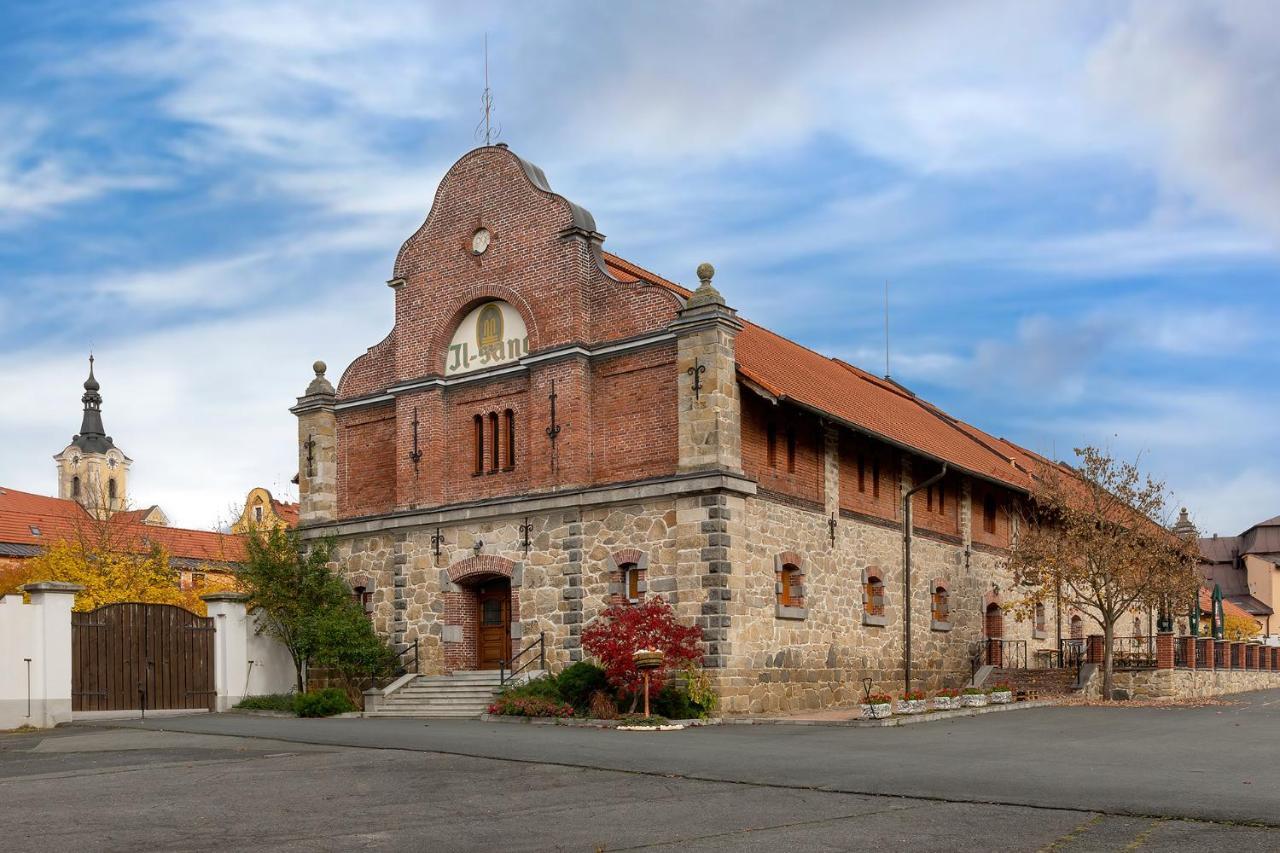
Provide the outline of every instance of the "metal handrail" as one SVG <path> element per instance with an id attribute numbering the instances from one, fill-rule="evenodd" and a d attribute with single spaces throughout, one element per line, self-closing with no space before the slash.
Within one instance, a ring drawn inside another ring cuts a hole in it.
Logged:
<path id="1" fill-rule="evenodd" d="M 998 638 L 986 638 L 984 642 L 984 663 L 1003 669 L 1026 669 L 1028 660 L 1027 653 L 1027 640 L 1006 640 Z"/>
<path id="2" fill-rule="evenodd" d="M 539 650 L 538 660 L 541 670 L 546 670 L 545 632 L 540 632 L 538 638 L 516 653 L 510 660 L 504 658 L 500 662 L 500 686 L 504 686 L 507 682 L 522 673 L 534 662 L 535 658 L 530 658 L 517 668 L 512 669 L 510 673 L 506 672 L 509 666 L 514 666 L 515 662 L 537 646 Z"/>
<path id="3" fill-rule="evenodd" d="M 415 637 L 412 645 L 407 647 L 394 655 L 396 663 L 389 674 L 388 683 L 400 677 L 411 673 L 420 674 L 420 664 L 419 639 Z M 379 687 L 379 675 L 377 669 L 371 667 L 369 673 L 370 688 Z M 412 652 L 411 662 L 412 668 L 411 670 L 409 662 L 402 660 Z"/>

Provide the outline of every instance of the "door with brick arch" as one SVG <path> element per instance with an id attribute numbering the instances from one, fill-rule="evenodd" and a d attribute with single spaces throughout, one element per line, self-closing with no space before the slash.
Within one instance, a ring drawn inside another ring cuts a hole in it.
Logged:
<path id="1" fill-rule="evenodd" d="M 1002 644 L 1004 615 L 1002 610 L 998 604 L 992 603 L 986 608 L 984 622 L 984 634 L 986 638 L 986 664 L 1001 668 L 1003 664 Z"/>
<path id="2" fill-rule="evenodd" d="M 477 649 L 476 660 L 478 669 L 498 669 L 510 657 L 510 625 L 511 589 L 509 580 L 503 578 L 486 582 L 477 588 Z"/>

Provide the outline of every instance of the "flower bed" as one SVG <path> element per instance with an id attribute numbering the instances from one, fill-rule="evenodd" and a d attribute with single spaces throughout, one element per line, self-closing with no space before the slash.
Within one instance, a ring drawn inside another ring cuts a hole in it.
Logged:
<path id="1" fill-rule="evenodd" d="M 569 718 L 574 716 L 573 706 L 563 702 L 537 697 L 502 696 L 489 706 L 488 713 L 492 715 L 505 716 Z"/>
<path id="2" fill-rule="evenodd" d="M 926 694 L 922 691 L 914 690 L 904 693 L 899 704 L 899 712 L 906 714 L 917 714 L 924 713 L 927 709 Z"/>
<path id="3" fill-rule="evenodd" d="M 960 690 L 953 688 L 945 688 L 936 692 L 933 698 L 933 708 L 936 710 L 950 710 L 960 708 Z"/>
<path id="4" fill-rule="evenodd" d="M 893 715 L 893 700 L 889 694 L 870 694 L 868 702 L 861 705 L 862 718 L 867 719 L 883 719 Z"/>
<path id="5" fill-rule="evenodd" d="M 982 707 L 987 705 L 988 698 L 988 694 L 983 688 L 971 687 L 967 687 L 962 690 L 960 697 L 960 707 Z"/>
<path id="6" fill-rule="evenodd" d="M 989 701 L 993 704 L 1007 704 L 1012 702 L 1013 696 L 1011 686 L 1007 683 L 1002 682 L 994 685 L 989 695 Z"/>

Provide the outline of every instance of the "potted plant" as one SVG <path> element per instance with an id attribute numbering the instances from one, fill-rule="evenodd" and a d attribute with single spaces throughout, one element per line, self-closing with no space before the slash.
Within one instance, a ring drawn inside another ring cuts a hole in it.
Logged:
<path id="1" fill-rule="evenodd" d="M 961 691 L 960 702 L 961 707 L 981 707 L 987 705 L 987 691 L 982 687 L 966 687 Z"/>
<path id="2" fill-rule="evenodd" d="M 925 712 L 927 708 L 926 695 L 924 691 L 918 690 L 911 690 L 903 694 L 899 707 L 900 712 L 907 714 L 917 714 Z"/>
<path id="3" fill-rule="evenodd" d="M 935 693 L 933 700 L 933 706 L 935 710 L 948 710 L 960 708 L 960 690 L 957 688 L 943 688 Z"/>
<path id="4" fill-rule="evenodd" d="M 1001 682 L 994 685 L 990 694 L 990 700 L 991 704 L 1007 704 L 1012 702 L 1013 696 L 1011 685 L 1006 682 Z"/>
<path id="5" fill-rule="evenodd" d="M 863 719 L 877 719 L 890 717 L 893 712 L 893 700 L 889 694 L 879 693 L 873 693 L 868 696 L 869 701 L 861 705 Z"/>

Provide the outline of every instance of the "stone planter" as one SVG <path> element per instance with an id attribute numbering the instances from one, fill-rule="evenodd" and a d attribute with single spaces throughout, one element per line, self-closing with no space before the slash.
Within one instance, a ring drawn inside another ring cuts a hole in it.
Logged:
<path id="1" fill-rule="evenodd" d="M 1013 695 L 1011 691 L 995 691 L 990 694 L 990 704 L 1007 704 L 1011 703 L 1013 699 Z"/>
<path id="2" fill-rule="evenodd" d="M 959 701 L 959 697 L 935 696 L 932 700 L 934 710 L 952 710 L 960 707 Z"/>
<path id="3" fill-rule="evenodd" d="M 873 704 L 861 704 L 862 719 L 881 719 L 891 717 L 893 713 L 893 706 L 889 703 Z"/>
<path id="4" fill-rule="evenodd" d="M 898 712 L 904 714 L 911 715 L 924 713 L 927 709 L 927 704 L 926 700 L 918 699 L 900 700 L 898 704 Z"/>
<path id="5" fill-rule="evenodd" d="M 982 707 L 987 705 L 987 694 L 962 694 L 960 698 L 960 707 Z"/>

